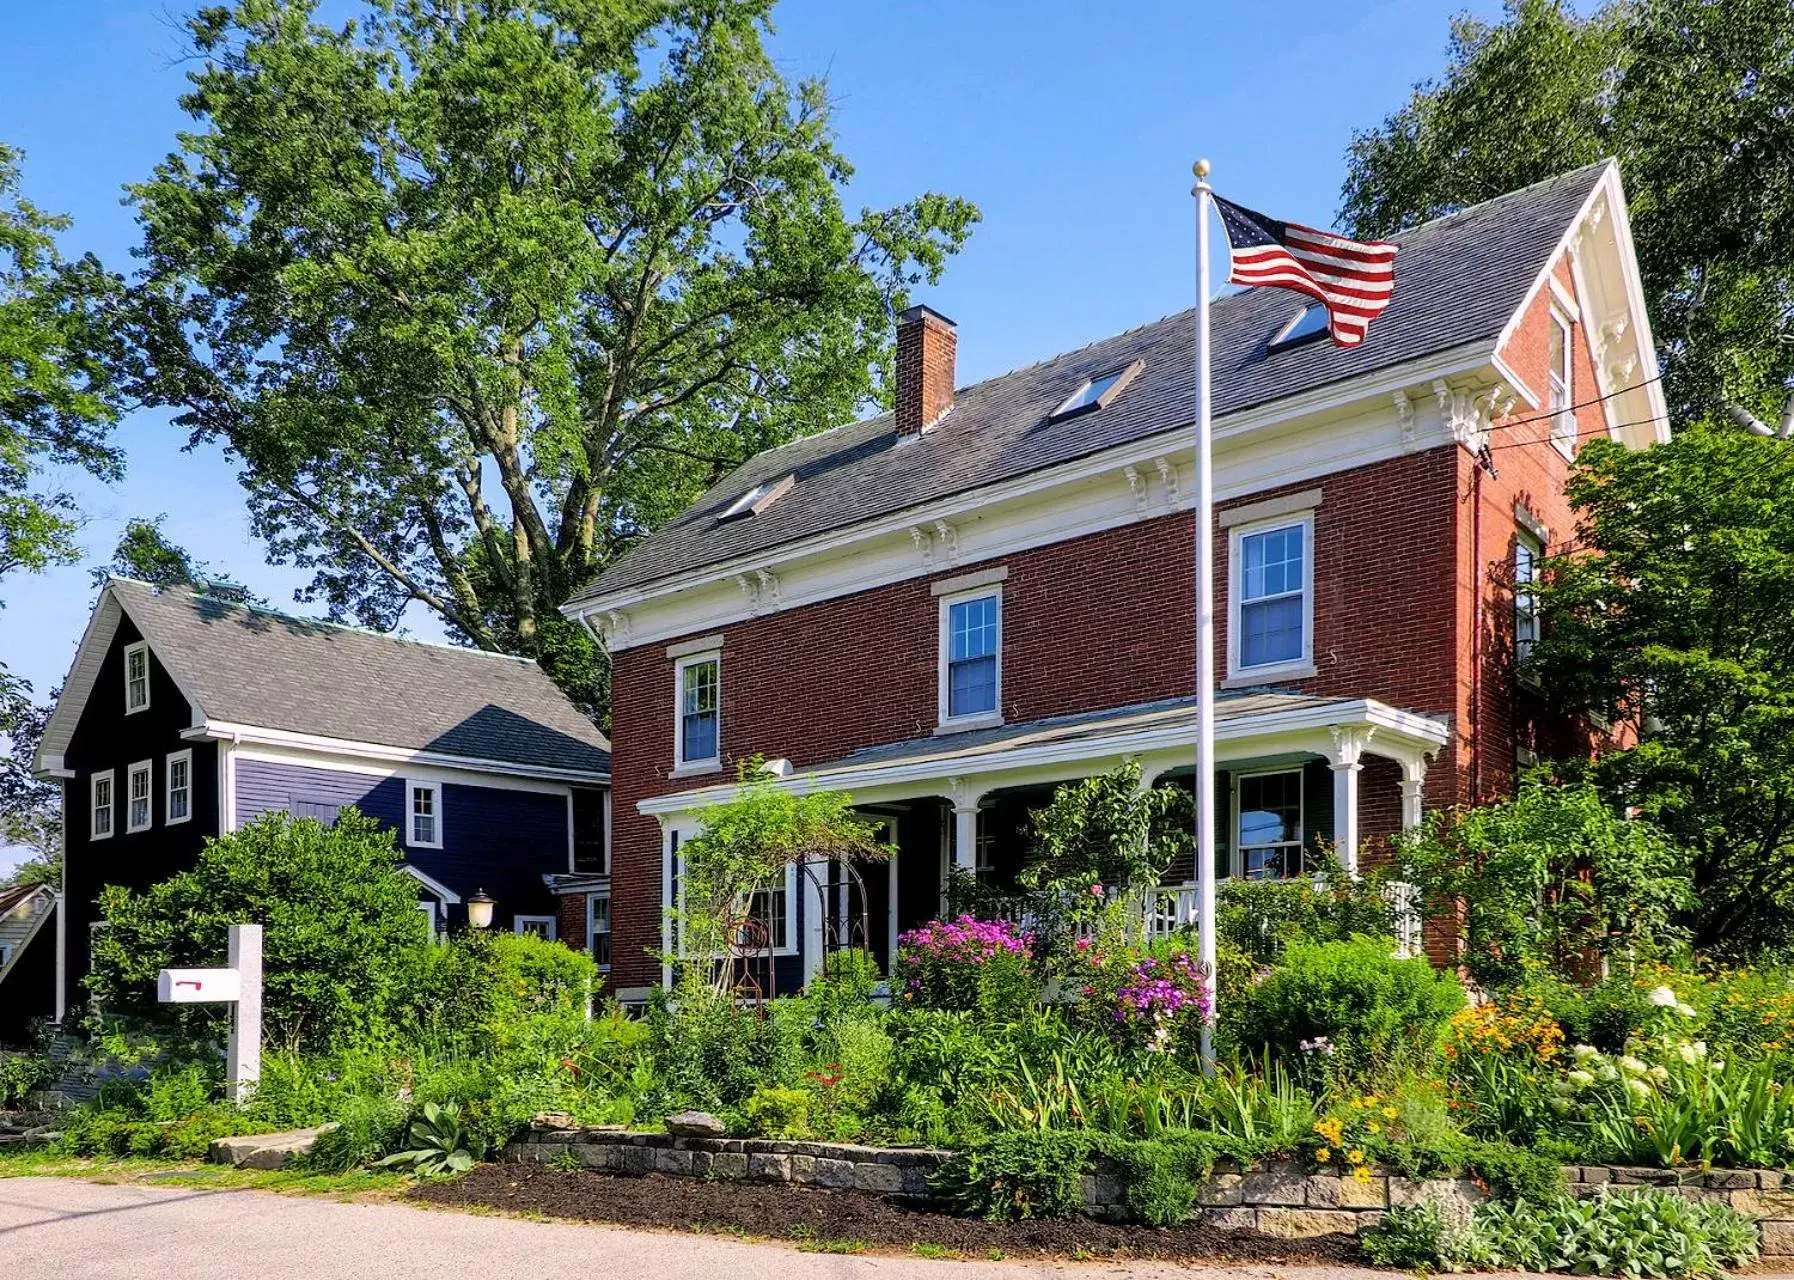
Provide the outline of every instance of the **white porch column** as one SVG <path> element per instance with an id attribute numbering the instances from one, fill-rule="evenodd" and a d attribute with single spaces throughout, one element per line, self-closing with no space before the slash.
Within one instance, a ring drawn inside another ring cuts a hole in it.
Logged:
<path id="1" fill-rule="evenodd" d="M 1401 824 L 1404 831 L 1418 827 L 1422 820 L 1423 791 L 1427 765 L 1424 757 L 1417 756 L 1402 762 L 1402 777 L 1400 782 L 1401 802 Z"/>
<path id="2" fill-rule="evenodd" d="M 948 798 L 952 806 L 953 817 L 950 869 L 975 875 L 979 809 L 983 791 L 960 779 L 949 779 Z M 943 906 L 945 909 L 946 881 L 943 877 Z"/>
<path id="3" fill-rule="evenodd" d="M 1334 821 L 1336 850 L 1339 861 L 1349 876 L 1357 877 L 1359 860 L 1359 777 L 1362 767 L 1362 755 L 1375 730 L 1359 726 L 1331 726 L 1330 730 L 1335 746 L 1331 764 L 1334 775 Z"/>

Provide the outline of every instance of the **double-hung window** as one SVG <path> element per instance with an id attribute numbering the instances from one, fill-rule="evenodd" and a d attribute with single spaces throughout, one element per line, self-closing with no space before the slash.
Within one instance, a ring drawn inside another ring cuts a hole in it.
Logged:
<path id="1" fill-rule="evenodd" d="M 443 848 L 442 786 L 435 782 L 411 781 L 407 783 L 407 844 L 412 847 L 425 848 Z"/>
<path id="2" fill-rule="evenodd" d="M 114 832 L 114 772 L 110 770 L 93 774 L 90 781 L 91 793 L 91 812 L 90 839 L 97 840 L 111 837 Z"/>
<path id="3" fill-rule="evenodd" d="M 192 816 L 192 754 L 190 749 L 168 755 L 165 762 L 166 774 L 165 824 L 172 825 L 187 822 Z"/>
<path id="4" fill-rule="evenodd" d="M 1231 546 L 1233 599 L 1229 647 L 1233 675 L 1269 675 L 1306 667 L 1312 660 L 1311 618 L 1312 614 L 1312 519 L 1307 518 L 1266 527 L 1234 529 Z"/>
<path id="5" fill-rule="evenodd" d="M 557 937 L 557 917 L 549 915 L 516 915 L 513 919 L 513 930 L 517 935 L 530 934 L 553 942 Z"/>
<path id="6" fill-rule="evenodd" d="M 1002 597 L 1000 590 L 987 588 L 941 598 L 940 677 L 939 712 L 942 725 L 961 725 L 998 722 L 1001 718 Z"/>
<path id="7" fill-rule="evenodd" d="M 152 777 L 153 763 L 147 760 L 130 765 L 128 771 L 127 804 L 127 833 L 133 833 L 148 830 L 153 824 Z"/>
<path id="8" fill-rule="evenodd" d="M 587 900 L 588 917 L 587 928 L 588 946 L 592 959 L 601 971 L 608 971 L 611 967 L 611 929 L 610 898 L 608 894 L 590 894 Z"/>
<path id="9" fill-rule="evenodd" d="M 1298 770 L 1238 775 L 1236 786 L 1238 870 L 1247 879 L 1288 879 L 1302 874 L 1303 830 L 1303 774 Z"/>
<path id="10" fill-rule="evenodd" d="M 137 642 L 124 647 L 125 689 L 125 709 L 128 714 L 148 709 L 150 702 L 149 673 L 149 652 L 146 642 Z"/>
<path id="11" fill-rule="evenodd" d="M 696 654 L 679 660 L 676 665 L 677 718 L 676 723 L 676 769 L 694 771 L 717 767 L 720 763 L 720 653 Z"/>
<path id="12" fill-rule="evenodd" d="M 1553 309 L 1550 320 L 1548 386 L 1548 409 L 1551 414 L 1552 441 L 1567 457 L 1574 454 L 1578 432 L 1573 406 L 1573 346 L 1569 320 Z"/>
<path id="13" fill-rule="evenodd" d="M 1543 547 L 1537 538 L 1523 531 L 1517 535 L 1515 547 L 1514 582 L 1514 656 L 1517 661 L 1524 661 L 1530 654 L 1539 637 L 1537 590 L 1542 570 Z"/>

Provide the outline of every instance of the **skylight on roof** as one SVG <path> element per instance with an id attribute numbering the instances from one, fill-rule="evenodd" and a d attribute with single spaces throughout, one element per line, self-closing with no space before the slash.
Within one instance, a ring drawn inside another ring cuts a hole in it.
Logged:
<path id="1" fill-rule="evenodd" d="M 1131 365 L 1104 373 L 1083 381 L 1061 405 L 1049 415 L 1053 420 L 1103 408 L 1114 400 L 1143 367 L 1143 362 L 1136 361 Z"/>
<path id="2" fill-rule="evenodd" d="M 752 487 L 737 498 L 717 516 L 717 523 L 724 523 L 756 515 L 763 511 L 791 488 L 795 481 L 795 474 L 788 474 L 780 479 L 764 481 Z"/>
<path id="3" fill-rule="evenodd" d="M 1329 317 L 1326 307 L 1319 302 L 1309 303 L 1301 312 L 1291 318 L 1272 338 L 1269 345 L 1273 348 L 1296 344 L 1328 332 Z"/>

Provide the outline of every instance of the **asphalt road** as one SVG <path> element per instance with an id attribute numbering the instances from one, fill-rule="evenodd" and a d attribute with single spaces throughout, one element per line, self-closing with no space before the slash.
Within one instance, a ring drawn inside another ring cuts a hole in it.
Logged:
<path id="1" fill-rule="evenodd" d="M 1124 1276 L 1141 1280 L 1389 1280 L 1389 1274 L 1340 1268 L 1181 1268 L 1157 1265 L 991 1263 L 803 1253 L 785 1246 L 434 1211 L 385 1202 L 354 1203 L 260 1192 L 90 1183 L 71 1179 L 0 1179 L 0 1276 L 13 1280 L 402 1280 L 465 1276 L 488 1280 L 632 1280 L 636 1277 L 726 1277 L 730 1280 L 1011 1280 L 1050 1275 L 1095 1280 Z"/>

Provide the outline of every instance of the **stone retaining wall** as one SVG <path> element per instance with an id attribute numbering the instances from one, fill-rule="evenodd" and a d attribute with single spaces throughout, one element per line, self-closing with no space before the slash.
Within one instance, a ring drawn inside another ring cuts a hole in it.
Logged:
<path id="1" fill-rule="evenodd" d="M 719 1180 L 783 1182 L 929 1200 L 929 1177 L 951 1152 L 767 1139 L 691 1138 L 610 1129 L 531 1129 L 503 1149 L 504 1160 L 550 1164 L 570 1156 L 586 1168 L 633 1177 L 652 1173 Z M 1376 1170 L 1367 1181 L 1325 1173 L 1310 1174 L 1294 1161 L 1270 1161 L 1246 1171 L 1223 1162 L 1200 1193 L 1198 1212 L 1204 1222 L 1222 1229 L 1250 1229 L 1285 1238 L 1356 1232 L 1376 1223 L 1388 1209 L 1427 1202 L 1474 1205 L 1487 1197 L 1472 1179 L 1413 1180 Z M 1794 1180 L 1776 1171 L 1741 1170 L 1683 1171 L 1613 1166 L 1569 1166 L 1564 1171 L 1569 1192 L 1581 1196 L 1661 1188 L 1690 1199 L 1725 1203 L 1759 1220 L 1765 1256 L 1794 1258 Z M 1083 1177 L 1084 1209 L 1093 1216 L 1117 1218 L 1125 1214 L 1125 1189 L 1118 1169 L 1108 1167 Z"/>

